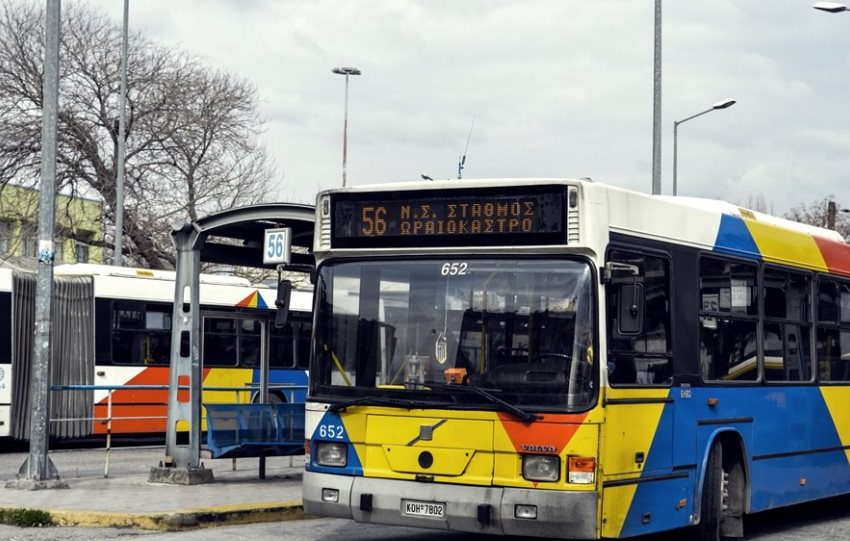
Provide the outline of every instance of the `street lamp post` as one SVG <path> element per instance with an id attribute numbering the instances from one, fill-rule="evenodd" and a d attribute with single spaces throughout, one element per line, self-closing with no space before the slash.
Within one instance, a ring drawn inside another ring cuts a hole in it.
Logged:
<path id="1" fill-rule="evenodd" d="M 848 11 L 847 5 L 841 3 L 833 2 L 819 1 L 814 4 L 812 8 L 819 10 L 832 13 L 836 13 Z"/>
<path id="2" fill-rule="evenodd" d="M 116 196 L 115 219 L 115 229 L 113 265 L 121 266 L 123 262 L 123 228 L 125 169 L 126 149 L 126 110 L 128 47 L 128 22 L 129 0 L 124 0 L 123 23 L 121 53 L 121 80 L 120 85 L 118 138 L 116 162 Z"/>
<path id="3" fill-rule="evenodd" d="M 677 195 L 677 143 L 678 125 L 713 111 L 716 110 L 725 109 L 736 103 L 736 100 L 729 98 L 726 99 L 716 103 L 710 108 L 681 120 L 674 121 L 673 125 L 674 129 L 673 169 L 673 196 Z"/>
<path id="4" fill-rule="evenodd" d="M 352 67 L 337 67 L 332 69 L 332 73 L 343 75 L 345 76 L 345 103 L 343 143 L 342 176 L 342 186 L 345 187 L 347 180 L 346 173 L 347 151 L 347 122 L 348 100 L 348 96 L 349 76 L 361 75 L 361 71 L 359 69 Z"/>

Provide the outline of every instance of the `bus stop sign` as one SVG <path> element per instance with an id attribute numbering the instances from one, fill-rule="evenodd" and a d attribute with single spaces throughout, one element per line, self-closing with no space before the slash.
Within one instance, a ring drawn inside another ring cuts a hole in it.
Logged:
<path id="1" fill-rule="evenodd" d="M 288 227 L 283 228 L 266 229 L 264 233 L 264 241 L 263 264 L 281 264 L 286 265 L 290 263 L 291 257 L 291 250 L 292 230 Z"/>

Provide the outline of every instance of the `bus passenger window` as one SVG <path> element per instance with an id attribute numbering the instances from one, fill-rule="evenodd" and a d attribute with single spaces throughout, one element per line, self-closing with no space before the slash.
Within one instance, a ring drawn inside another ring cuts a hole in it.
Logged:
<path id="1" fill-rule="evenodd" d="M 758 290 L 756 286 L 757 265 L 704 256 L 700 261 L 700 362 L 702 379 L 709 381 L 755 381 L 759 378 L 757 338 L 758 306 Z"/>
<path id="2" fill-rule="evenodd" d="M 112 305 L 112 363 L 119 365 L 159 364 L 164 365 L 170 363 L 171 323 L 171 309 L 168 304 L 146 303 L 138 301 L 115 301 Z"/>
<path id="3" fill-rule="evenodd" d="M 261 321 L 250 319 L 240 321 L 239 344 L 239 365 L 245 367 L 260 368 L 261 331 L 262 327 Z"/>
<path id="4" fill-rule="evenodd" d="M 812 380 L 811 357 L 811 328 L 809 279 L 806 275 L 769 268 L 764 269 L 764 366 L 765 378 L 769 381 L 808 381 Z"/>
<path id="5" fill-rule="evenodd" d="M 274 325 L 270 325 L 270 343 L 269 366 L 272 368 L 291 368 L 294 364 L 293 335 L 293 321 L 292 318 L 282 327 L 278 327 Z"/>
<path id="6" fill-rule="evenodd" d="M 819 379 L 826 382 L 850 382 L 850 284 L 830 279 L 821 279 L 818 286 L 818 323 L 816 345 L 816 354 Z"/>
<path id="7" fill-rule="evenodd" d="M 672 358 L 670 345 L 669 282 L 669 264 L 667 259 L 623 250 L 610 250 L 607 261 L 634 265 L 639 269 L 638 285 L 643 291 L 643 302 L 639 307 L 643 309 L 643 327 L 639 333 L 621 333 L 618 308 L 623 303 L 616 297 L 624 291 L 629 295 L 633 294 L 634 277 L 628 273 L 615 274 L 607 288 L 608 306 L 608 381 L 613 385 L 666 385 L 672 381 Z M 625 300 L 628 304 L 634 301 L 630 298 Z"/>
<path id="8" fill-rule="evenodd" d="M 305 369 L 309 367 L 310 358 L 311 336 L 311 330 L 312 324 L 309 322 L 302 322 L 296 326 L 296 357 L 295 362 L 297 367 Z"/>
<path id="9" fill-rule="evenodd" d="M 237 320 L 217 317 L 205 317 L 203 328 L 203 362 L 204 366 L 235 366 L 237 362 L 237 346 L 238 342 L 237 329 Z"/>

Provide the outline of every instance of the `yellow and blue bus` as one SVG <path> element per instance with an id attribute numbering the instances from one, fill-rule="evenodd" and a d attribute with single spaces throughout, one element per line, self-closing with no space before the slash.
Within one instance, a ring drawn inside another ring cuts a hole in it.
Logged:
<path id="1" fill-rule="evenodd" d="M 720 201 L 645 195 L 585 180 L 541 179 L 411 183 L 331 190 L 318 195 L 314 249 L 317 260 L 313 341 L 306 417 L 307 457 L 302 496 L 306 513 L 376 523 L 487 533 L 578 539 L 623 538 L 682 528 L 682 534 L 705 540 L 742 536 L 744 515 L 850 492 L 850 249 L 837 233 L 746 210 Z"/>

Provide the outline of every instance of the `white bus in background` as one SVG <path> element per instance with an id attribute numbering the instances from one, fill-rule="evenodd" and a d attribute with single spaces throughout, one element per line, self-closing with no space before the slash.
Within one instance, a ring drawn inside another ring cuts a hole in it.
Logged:
<path id="1" fill-rule="evenodd" d="M 106 433 L 111 393 L 111 434 L 164 435 L 166 424 L 175 272 L 88 264 L 55 266 L 52 330 L 53 350 L 50 385 L 107 387 L 147 385 L 158 389 L 94 389 L 51 392 L 51 436 L 77 438 Z M 247 279 L 221 275 L 201 274 L 200 298 L 202 321 L 201 353 L 205 388 L 239 388 L 245 391 L 205 390 L 201 401 L 227 403 L 257 401 L 262 352 L 267 352 L 269 365 L 269 402 L 304 402 L 310 343 L 312 292 L 292 290 L 290 319 L 282 329 L 273 324 L 276 289 L 251 284 Z M 29 431 L 29 384 L 34 332 L 35 274 L 0 268 L 0 438 L 27 439 Z M 295 386 L 295 390 L 283 390 L 283 386 Z"/>

